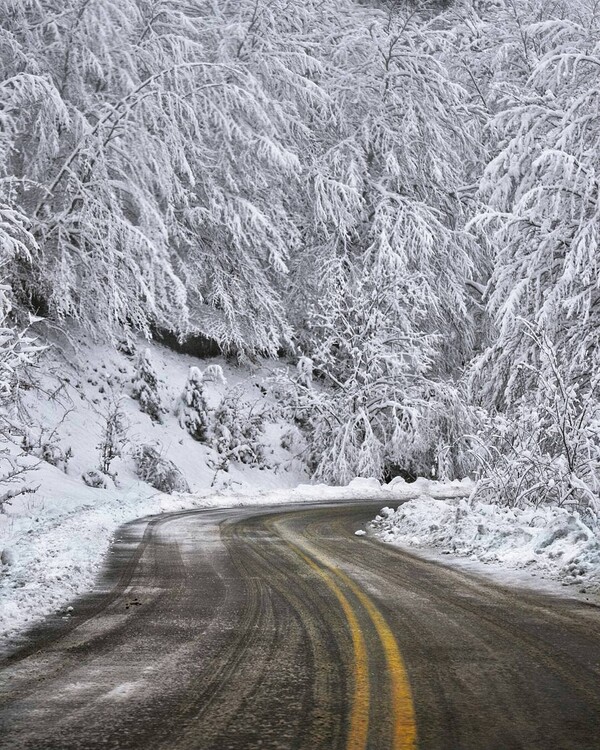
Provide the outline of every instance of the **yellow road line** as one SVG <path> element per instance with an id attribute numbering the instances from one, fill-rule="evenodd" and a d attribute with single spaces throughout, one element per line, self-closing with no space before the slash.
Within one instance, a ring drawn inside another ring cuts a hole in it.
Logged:
<path id="1" fill-rule="evenodd" d="M 350 578 L 341 571 L 337 571 L 339 577 L 343 579 L 365 608 L 374 624 L 381 642 L 383 646 L 390 675 L 393 719 L 393 737 L 392 746 L 393 750 L 414 750 L 417 745 L 417 737 L 416 720 L 411 689 L 405 665 L 395 638 L 385 619 L 369 598 L 364 593 Z"/>
<path id="2" fill-rule="evenodd" d="M 368 731 L 369 692 L 368 661 L 365 641 L 356 615 L 349 601 L 334 580 L 334 576 L 343 582 L 353 593 L 362 605 L 373 623 L 383 648 L 388 669 L 391 689 L 391 707 L 393 719 L 393 730 L 391 750 L 415 750 L 417 746 L 417 733 L 415 711 L 406 667 L 396 640 L 386 620 L 371 600 L 354 581 L 312 546 L 294 535 L 295 542 L 290 541 L 290 535 L 279 528 L 280 535 L 304 561 L 322 577 L 341 605 L 351 630 L 355 656 L 355 688 L 347 750 L 361 750 L 366 747 Z"/>
<path id="3" fill-rule="evenodd" d="M 350 628 L 354 654 L 353 667 L 353 695 L 350 716 L 350 722 L 346 750 L 365 750 L 367 746 L 369 722 L 369 711 L 370 691 L 367 653 L 366 644 L 357 618 L 350 603 L 332 577 L 296 546 L 288 542 L 289 546 L 320 576 L 339 601 Z"/>

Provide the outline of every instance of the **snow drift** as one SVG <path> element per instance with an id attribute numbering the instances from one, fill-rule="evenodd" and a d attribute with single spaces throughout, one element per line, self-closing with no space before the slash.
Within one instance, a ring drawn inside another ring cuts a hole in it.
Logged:
<path id="1" fill-rule="evenodd" d="M 594 589 L 600 589 L 600 539 L 597 534 L 575 510 L 553 506 L 509 508 L 466 498 L 436 498 L 424 494 L 396 508 L 384 507 L 368 528 L 376 537 L 388 543 L 420 549 L 432 548 L 446 554 L 462 556 L 484 563 L 499 563 L 507 569 L 525 569 L 545 577 Z"/>

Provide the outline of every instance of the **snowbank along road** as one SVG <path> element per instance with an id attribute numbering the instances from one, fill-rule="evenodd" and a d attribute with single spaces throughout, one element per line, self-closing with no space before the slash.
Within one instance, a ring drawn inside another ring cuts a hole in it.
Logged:
<path id="1" fill-rule="evenodd" d="M 354 535 L 379 509 L 372 504 L 181 512 L 134 523 L 120 529 L 101 588 L 30 633 L 23 644 L 3 657 L 0 747 L 63 750 L 104 748 L 246 750 L 272 748 L 302 750 L 365 750 L 422 748 L 490 750 L 599 748 L 600 738 L 600 610 L 592 605 L 503 588 Z"/>

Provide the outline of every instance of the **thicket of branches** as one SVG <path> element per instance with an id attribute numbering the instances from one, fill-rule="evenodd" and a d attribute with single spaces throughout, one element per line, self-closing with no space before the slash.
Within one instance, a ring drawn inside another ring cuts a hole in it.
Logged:
<path id="1" fill-rule="evenodd" d="M 598 482 L 594 429 L 600 328 L 598 176 L 600 169 L 600 11 L 595 0 L 468 0 L 361 4 L 346 0 L 248 0 L 182 3 L 171 0 L 0 0 L 0 239 L 5 289 L 11 300 L 9 327 L 17 333 L 31 311 L 59 322 L 75 321 L 96 336 L 115 337 L 125 327 L 143 332 L 203 333 L 240 357 L 287 355 L 305 364 L 290 382 L 290 402 L 310 428 L 315 473 L 337 482 L 358 474 L 383 477 L 399 470 L 453 477 L 479 468 L 490 475 L 490 456 L 508 456 L 497 418 L 522 430 L 537 415 L 536 466 L 565 456 L 564 437 L 551 424 L 546 384 L 560 380 L 565 389 L 565 409 L 586 438 L 586 478 L 574 464 L 563 476 L 565 500 L 589 504 Z M 522 471 L 508 461 L 507 473 Z"/>

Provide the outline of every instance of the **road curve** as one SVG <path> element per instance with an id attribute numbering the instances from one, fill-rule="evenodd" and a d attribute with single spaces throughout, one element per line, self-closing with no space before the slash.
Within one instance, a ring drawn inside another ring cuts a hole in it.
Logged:
<path id="1" fill-rule="evenodd" d="M 51 617 L 0 661 L 0 748 L 8 750 L 107 750 L 322 750 L 497 749 L 584 750 L 600 749 L 600 608 L 585 603 L 508 589 L 354 535 L 378 510 L 373 504 L 179 512 L 122 527 L 98 590 L 74 603 L 73 615 Z"/>

